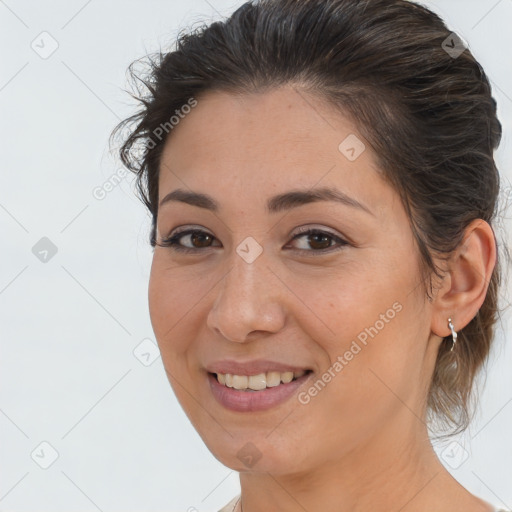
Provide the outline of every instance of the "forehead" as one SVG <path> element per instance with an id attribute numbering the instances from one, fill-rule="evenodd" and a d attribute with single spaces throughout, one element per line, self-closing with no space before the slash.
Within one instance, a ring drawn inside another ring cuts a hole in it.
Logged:
<path id="1" fill-rule="evenodd" d="M 159 200 L 173 188 L 190 188 L 194 190 L 221 194 L 225 201 L 261 202 L 261 198 L 292 187 L 334 186 L 361 199 L 378 204 L 384 200 L 383 195 L 392 193 L 380 175 L 370 148 L 353 123 L 322 100 L 289 85 L 263 93 L 236 95 L 218 91 L 208 93 L 198 99 L 197 104 L 173 129 L 166 142 L 161 160 L 159 184 Z"/>

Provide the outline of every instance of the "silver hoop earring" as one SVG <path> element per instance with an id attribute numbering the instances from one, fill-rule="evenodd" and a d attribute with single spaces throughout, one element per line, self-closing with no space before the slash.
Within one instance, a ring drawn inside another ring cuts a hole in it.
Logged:
<path id="1" fill-rule="evenodd" d="M 454 327 L 452 323 L 452 319 L 450 317 L 448 320 L 448 325 L 451 331 L 452 339 L 452 346 L 450 351 L 453 351 L 455 347 L 457 339 L 457 333 L 454 329 Z"/>

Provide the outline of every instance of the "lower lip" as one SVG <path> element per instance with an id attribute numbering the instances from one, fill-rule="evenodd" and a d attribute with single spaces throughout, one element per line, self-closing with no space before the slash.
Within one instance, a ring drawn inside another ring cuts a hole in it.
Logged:
<path id="1" fill-rule="evenodd" d="M 238 412 L 249 412 L 266 410 L 276 406 L 284 402 L 291 397 L 304 382 L 310 378 L 313 372 L 309 372 L 304 375 L 286 384 L 282 383 L 277 386 L 258 391 L 241 391 L 226 386 L 219 383 L 215 375 L 208 373 L 208 377 L 212 392 L 217 401 L 227 409 Z"/>

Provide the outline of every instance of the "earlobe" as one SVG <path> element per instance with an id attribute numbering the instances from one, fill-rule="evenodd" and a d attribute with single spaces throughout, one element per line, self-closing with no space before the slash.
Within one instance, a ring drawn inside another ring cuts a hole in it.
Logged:
<path id="1" fill-rule="evenodd" d="M 444 338 L 452 333 L 448 321 L 449 317 L 456 331 L 461 330 L 475 317 L 484 301 L 486 296 L 489 284 L 496 262 L 496 243 L 494 233 L 490 225 L 482 219 L 476 219 L 470 223 L 466 229 L 463 240 L 452 256 L 442 285 L 437 294 L 433 304 L 433 311 L 431 331 Z"/>

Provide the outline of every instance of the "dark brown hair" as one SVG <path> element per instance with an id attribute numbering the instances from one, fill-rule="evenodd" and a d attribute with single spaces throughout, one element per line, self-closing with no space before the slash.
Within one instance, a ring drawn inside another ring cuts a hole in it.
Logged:
<path id="1" fill-rule="evenodd" d="M 501 140 L 501 128 L 488 79 L 481 66 L 435 13 L 418 4 L 404 0 L 263 0 L 245 3 L 228 18 L 179 35 L 172 51 L 161 52 L 145 61 L 150 67 L 138 75 L 134 68 L 140 61 L 135 61 L 129 68 L 132 78 L 140 82 L 135 97 L 143 104 L 139 112 L 119 123 L 111 137 L 127 126 L 132 128 L 119 151 L 125 166 L 136 174 L 139 194 L 152 215 L 151 245 L 155 246 L 155 230 L 158 211 L 158 178 L 161 153 L 167 137 L 172 133 L 171 116 L 179 114 L 192 98 L 198 101 L 204 92 L 219 90 L 239 94 L 264 91 L 287 84 L 326 100 L 343 115 L 349 116 L 376 154 L 383 173 L 398 193 L 408 214 L 421 257 L 426 296 L 431 300 L 432 277 L 443 275 L 434 259 L 448 257 L 462 241 L 466 227 L 473 219 L 483 219 L 492 225 L 497 209 L 499 176 L 492 154 Z M 497 263 L 490 279 L 487 295 L 479 312 L 459 333 L 456 351 L 450 353 L 451 337 L 446 338 L 440 348 L 428 398 L 428 412 L 443 425 L 456 427 L 455 433 L 464 430 L 471 420 L 470 401 L 474 377 L 488 356 L 496 320 L 500 271 Z"/>

